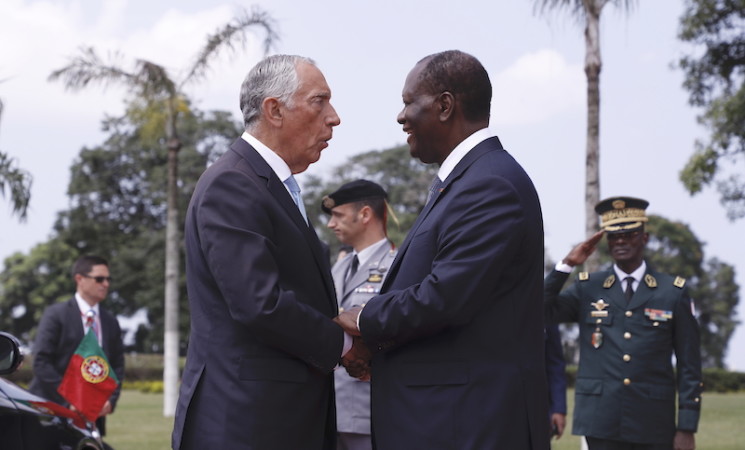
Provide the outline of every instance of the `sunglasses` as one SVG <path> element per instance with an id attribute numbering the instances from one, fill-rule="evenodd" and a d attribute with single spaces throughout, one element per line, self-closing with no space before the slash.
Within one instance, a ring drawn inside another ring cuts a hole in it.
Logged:
<path id="1" fill-rule="evenodd" d="M 92 279 L 97 283 L 101 284 L 105 281 L 108 281 L 110 284 L 112 281 L 112 277 L 108 276 L 91 276 L 83 274 L 80 274 L 84 277 Z"/>

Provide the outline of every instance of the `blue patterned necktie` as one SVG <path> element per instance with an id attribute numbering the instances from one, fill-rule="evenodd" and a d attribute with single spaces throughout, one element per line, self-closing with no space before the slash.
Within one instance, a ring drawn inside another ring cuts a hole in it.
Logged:
<path id="1" fill-rule="evenodd" d="M 288 188 L 296 205 L 298 208 L 306 223 L 308 222 L 307 217 L 306 211 L 300 194 L 301 190 L 299 186 L 294 177 L 292 175 L 286 179 L 284 183 Z"/>
<path id="2" fill-rule="evenodd" d="M 437 194 L 441 187 L 443 183 L 442 182 L 439 178 L 438 176 L 435 176 L 430 186 L 427 198 L 425 205 L 429 203 L 432 198 Z"/>

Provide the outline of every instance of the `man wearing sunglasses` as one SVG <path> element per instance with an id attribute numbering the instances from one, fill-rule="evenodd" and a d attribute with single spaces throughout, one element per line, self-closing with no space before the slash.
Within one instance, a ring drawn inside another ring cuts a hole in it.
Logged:
<path id="1" fill-rule="evenodd" d="M 629 197 L 614 197 L 599 202 L 595 209 L 601 218 L 601 231 L 573 249 L 546 278 L 544 286 L 548 322 L 579 322 L 580 358 L 576 383 L 573 434 L 585 436 L 590 450 L 689 450 L 695 448 L 695 436 L 700 412 L 702 387 L 699 330 L 683 278 L 657 272 L 644 261 L 644 252 L 649 236 L 645 229 L 647 201 Z M 574 267 L 584 263 L 604 234 L 607 236 L 608 248 L 614 263 L 612 267 L 592 273 L 580 272 L 574 283 L 559 292 Z M 673 352 L 676 359 L 677 379 L 672 366 Z M 676 426 L 676 389 L 678 398 Z"/>
<path id="2" fill-rule="evenodd" d="M 63 405 L 69 405 L 57 391 L 72 356 L 86 333 L 92 328 L 114 371 L 120 381 L 124 379 L 124 355 L 121 329 L 115 316 L 100 305 L 107 295 L 112 281 L 107 262 L 104 258 L 89 255 L 80 257 L 73 265 L 72 276 L 76 284 L 76 292 L 74 297 L 64 302 L 54 304 L 46 308 L 38 328 L 33 350 L 33 377 L 29 390 L 33 393 Z M 96 423 L 101 434 L 105 435 L 105 416 L 113 412 L 121 390 L 117 389 L 105 404 Z"/>

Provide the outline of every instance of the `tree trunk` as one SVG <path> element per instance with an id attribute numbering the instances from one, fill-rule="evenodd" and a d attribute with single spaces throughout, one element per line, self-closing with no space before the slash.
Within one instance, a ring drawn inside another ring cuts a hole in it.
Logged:
<path id="1" fill-rule="evenodd" d="M 165 266 L 165 286 L 164 313 L 165 317 L 164 332 L 164 371 L 163 375 L 164 389 L 164 396 L 163 413 L 165 417 L 174 417 L 178 395 L 179 365 L 179 322 L 178 318 L 179 300 L 179 248 L 180 234 L 178 230 L 178 153 L 182 144 L 176 135 L 175 120 L 174 114 L 169 114 L 167 129 L 168 166 L 166 243 Z"/>
<path id="2" fill-rule="evenodd" d="M 598 230 L 598 218 L 594 208 L 600 199 L 599 158 L 600 96 L 599 86 L 601 66 L 600 39 L 599 29 L 600 23 L 600 10 L 602 6 L 594 8 L 588 7 L 586 13 L 585 45 L 586 43 L 585 71 L 587 79 L 587 130 L 586 153 L 585 222 L 586 238 L 591 236 Z M 599 268 L 599 254 L 595 251 L 587 260 L 585 264 L 585 270 L 592 272 Z"/>

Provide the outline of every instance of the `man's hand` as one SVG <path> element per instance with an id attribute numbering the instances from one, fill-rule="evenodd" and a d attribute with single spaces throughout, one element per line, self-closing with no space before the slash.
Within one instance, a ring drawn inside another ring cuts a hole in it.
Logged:
<path id="1" fill-rule="evenodd" d="M 105 404 L 104 404 L 100 413 L 99 412 L 99 417 L 102 417 L 107 415 L 111 413 L 113 409 L 112 404 L 107 400 Z"/>
<path id="2" fill-rule="evenodd" d="M 575 247 L 570 252 L 562 261 L 566 264 L 573 267 L 583 264 L 591 254 L 595 251 L 597 243 L 603 238 L 604 231 L 600 230 L 588 239 Z"/>
<path id="3" fill-rule="evenodd" d="M 562 436 L 565 429 L 566 423 L 566 415 L 561 413 L 553 413 L 550 419 L 552 430 L 556 430 L 555 436 L 557 441 Z"/>
<path id="4" fill-rule="evenodd" d="M 353 339 L 353 343 L 352 347 L 342 358 L 341 362 L 347 371 L 349 375 L 362 381 L 370 381 L 370 362 L 372 355 L 360 337 L 355 336 Z"/>
<path id="5" fill-rule="evenodd" d="M 677 430 L 674 439 L 674 450 L 695 450 L 695 438 L 694 433 L 687 431 Z"/>
<path id="6" fill-rule="evenodd" d="M 359 315 L 362 310 L 362 306 L 356 306 L 348 310 L 342 312 L 332 320 L 344 329 L 344 331 L 353 336 L 361 336 L 360 331 L 357 326 L 357 320 Z"/>

